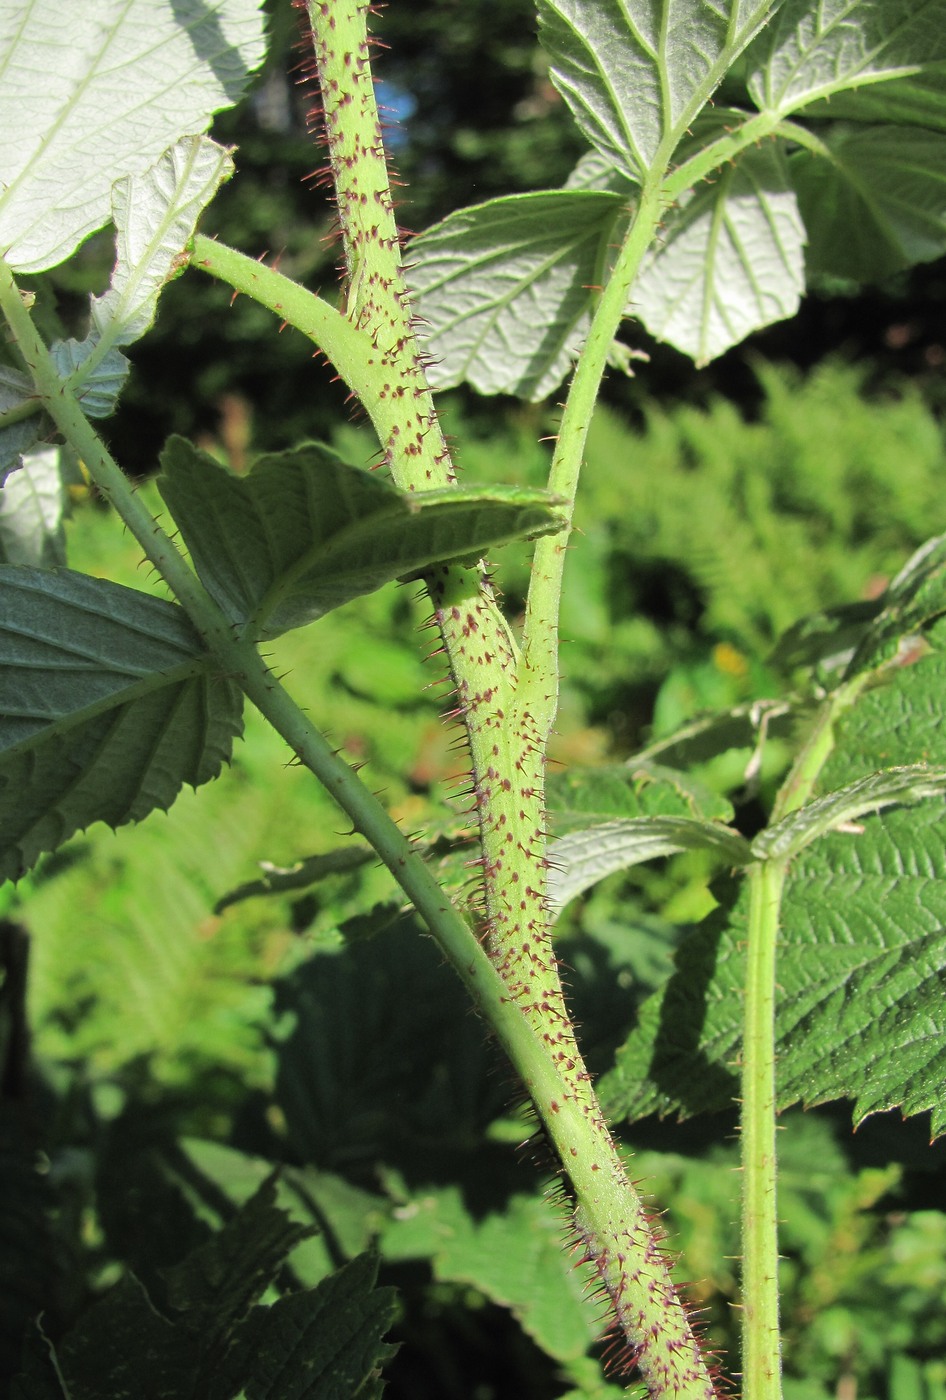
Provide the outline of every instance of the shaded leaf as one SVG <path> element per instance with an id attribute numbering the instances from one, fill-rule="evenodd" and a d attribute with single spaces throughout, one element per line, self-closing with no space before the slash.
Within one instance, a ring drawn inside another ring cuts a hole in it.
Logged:
<path id="1" fill-rule="evenodd" d="M 20 466 L 22 454 L 26 452 L 46 429 L 49 420 L 37 411 L 0 427 L 0 486 L 4 485 L 9 474 Z M 35 389 L 30 377 L 5 365 L 0 365 L 0 417 L 8 410 L 16 409 L 35 401 Z"/>
<path id="2" fill-rule="evenodd" d="M 60 465 L 60 447 L 42 447 L 29 452 L 21 469 L 11 476 L 0 491 L 0 564 L 50 567 L 65 564 L 65 537 L 63 521 L 65 511 L 66 495 Z"/>
<path id="3" fill-rule="evenodd" d="M 531 1337 L 549 1355 L 563 1362 L 581 1357 L 601 1329 L 600 1309 L 588 1294 L 591 1270 L 574 1266 L 563 1246 L 566 1223 L 542 1197 L 513 1196 L 502 1211 L 493 1212 L 478 1220 L 473 1217 L 457 1186 L 417 1194 L 384 1228 L 383 1245 L 386 1259 L 431 1258 L 437 1279 L 471 1284 L 498 1305 L 508 1308 Z"/>
<path id="4" fill-rule="evenodd" d="M 827 159 L 804 149 L 791 157 L 791 173 L 809 238 L 808 266 L 811 272 L 874 282 L 913 264 L 936 259 L 946 251 L 946 135 L 912 127 L 838 125 L 829 128 L 822 138 L 829 154 Z"/>
<path id="5" fill-rule="evenodd" d="M 371 1400 L 381 1395 L 380 1370 L 396 1350 L 382 1340 L 396 1314 L 396 1291 L 391 1287 L 376 1287 L 377 1257 L 365 1254 L 345 1265 L 311 1291 L 284 1297 L 270 1307 L 254 1307 L 235 1343 L 211 1380 L 208 1400 L 228 1400 L 241 1385 L 247 1400 L 340 1400 L 340 1396 Z"/>
<path id="6" fill-rule="evenodd" d="M 128 1275 L 83 1314 L 79 1325 L 64 1338 L 58 1348 L 60 1369 L 66 1381 L 69 1400 L 101 1400 L 104 1395 L 116 1398 L 139 1397 L 143 1400 L 191 1400 L 198 1371 L 198 1343 L 157 1313 L 138 1281 Z"/>
<path id="7" fill-rule="evenodd" d="M 54 342 L 49 349 L 61 379 L 74 379 L 76 395 L 86 414 L 92 418 L 103 418 L 110 415 L 130 371 L 130 361 L 118 350 L 113 347 L 100 357 L 96 352 L 99 345 L 98 335 L 93 333 L 82 342 L 71 339 Z"/>
<path id="8" fill-rule="evenodd" d="M 540 38 L 552 61 L 551 76 L 588 140 L 630 179 L 641 180 L 660 150 L 668 160 L 677 143 L 736 58 L 775 9 L 774 0 L 736 0 L 731 4 L 705 4 L 698 0 L 667 0 L 659 6 L 642 0 L 538 0 Z"/>
<path id="9" fill-rule="evenodd" d="M 36 272 L 56 265 L 110 218 L 110 190 L 117 179 L 146 170 L 176 139 L 208 129 L 212 114 L 237 102 L 264 53 L 263 17 L 257 0 L 226 0 L 209 8 L 200 0 L 96 0 L 96 5 L 61 5 L 58 0 L 34 0 L 27 9 L 7 7 L 0 19 L 0 59 L 4 74 L 0 98 L 0 241 L 10 265 L 21 272 Z"/>
<path id="10" fill-rule="evenodd" d="M 229 617 L 257 637 L 272 637 L 313 620 L 355 597 L 438 562 L 471 555 L 476 557 L 496 543 L 559 529 L 561 520 L 548 493 L 524 488 L 455 488 L 419 493 L 403 492 L 376 476 L 346 464 L 330 449 L 314 444 L 259 459 L 249 476 L 239 479 L 182 438 L 171 438 L 162 455 L 163 474 L 158 483 L 207 590 Z"/>
<path id="11" fill-rule="evenodd" d="M 748 54 L 750 94 L 760 109 L 785 114 L 813 101 L 864 84 L 914 76 L 930 65 L 946 60 L 946 14 L 941 0 L 825 0 L 814 6 L 810 0 L 785 0 Z"/>
<path id="12" fill-rule="evenodd" d="M 180 1315 L 180 1326 L 200 1340 L 203 1364 L 223 1355 L 234 1327 L 244 1320 L 276 1276 L 285 1259 L 300 1242 L 316 1232 L 314 1227 L 293 1222 L 276 1204 L 276 1182 L 271 1174 L 232 1220 L 178 1264 L 164 1270 L 169 1306 Z"/>
<path id="13" fill-rule="evenodd" d="M 180 607 L 121 586 L 68 571 L 2 567 L 0 577 L 0 878 L 18 878 L 44 852 L 54 850 L 76 831 L 99 819 L 116 826 L 169 806 L 185 782 L 196 786 L 216 776 L 241 728 L 242 697 L 235 684 L 220 677 Z"/>
<path id="14" fill-rule="evenodd" d="M 702 365 L 726 351 L 753 331 L 795 314 L 804 288 L 804 230 L 780 145 L 747 151 L 709 182 L 690 193 L 667 219 L 662 242 L 647 253 L 632 288 L 629 314 L 636 314 L 654 337 L 674 345 Z"/>
<path id="15" fill-rule="evenodd" d="M 733 805 L 725 798 L 692 776 L 642 758 L 622 764 L 571 768 L 560 774 L 550 773 L 548 785 L 548 810 L 554 832 L 558 835 L 616 818 L 657 817 L 671 816 L 728 822 L 733 816 Z"/>
<path id="16" fill-rule="evenodd" d="M 603 282 L 605 253 L 624 202 L 614 191 L 574 188 L 498 199 L 453 214 L 411 242 L 409 280 L 422 326 L 425 347 L 434 359 L 429 373 L 434 386 L 446 389 L 466 380 L 481 393 L 509 392 L 536 402 L 551 393 L 565 377 L 590 325 L 591 288 Z"/>
<path id="17" fill-rule="evenodd" d="M 829 99 L 806 105 L 805 118 L 815 118 L 901 124 L 946 132 L 946 63 L 930 66 L 914 76 L 896 79 L 836 93 Z"/>

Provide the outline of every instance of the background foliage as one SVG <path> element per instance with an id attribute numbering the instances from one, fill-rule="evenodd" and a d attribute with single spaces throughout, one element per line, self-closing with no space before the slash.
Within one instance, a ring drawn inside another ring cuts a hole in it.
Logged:
<path id="1" fill-rule="evenodd" d="M 235 1214 L 280 1163 L 278 1202 L 315 1235 L 287 1241 L 289 1281 L 313 1287 L 374 1242 L 384 1284 L 399 1288 L 387 1393 L 393 1397 L 607 1396 L 593 1346 L 596 1314 L 543 1200 L 549 1186 L 542 1148 L 521 1150 L 531 1131 L 461 994 L 374 864 L 355 865 L 311 887 L 214 907 L 265 859 L 280 867 L 337 846 L 342 823 L 326 797 L 287 763 L 280 742 L 249 713 L 247 740 L 219 781 L 136 830 L 91 830 L 0 899 L 5 976 L 0 1007 L 2 1042 L 0 1372 L 9 1391 L 25 1323 L 41 1305 L 55 1334 L 131 1269 L 148 1291 Z M 634 381 L 611 380 L 593 427 L 563 614 L 565 684 L 555 756 L 591 765 L 621 758 L 705 708 L 775 694 L 785 672 L 772 650 L 779 633 L 804 613 L 876 594 L 919 542 L 946 527 L 942 498 L 942 265 L 930 265 L 854 299 L 828 284 L 797 317 L 698 373 L 660 346 Z M 845 1106 L 785 1115 L 782 1191 L 787 1389 L 790 1400 L 850 1393 L 896 1400 L 946 1396 L 944 1148 L 927 1146 L 928 1123 L 878 1115 L 852 1136 Z M 531 2 L 392 5 L 382 19 L 389 101 L 403 116 L 394 155 L 410 186 L 404 221 L 419 228 L 460 203 L 562 181 L 579 153 L 534 41 Z M 357 461 L 370 458 L 372 442 L 314 370 L 302 341 L 272 336 L 264 313 L 191 276 L 167 291 L 156 331 L 133 354 L 139 371 L 109 432 L 121 460 L 146 475 L 170 431 L 190 432 L 239 471 L 259 452 L 320 435 Z M 443 721 L 437 660 L 422 661 L 423 612 L 409 587 L 390 587 L 323 618 L 317 636 L 292 634 L 271 644 L 276 665 L 349 756 L 362 762 L 405 829 L 432 832 L 461 823 L 464 761 Z M 607 1071 L 636 1007 L 666 976 L 679 935 L 713 903 L 702 859 L 683 855 L 606 882 L 572 905 L 561 922 L 561 950 L 593 1069 Z M 216 133 L 239 144 L 239 174 L 213 206 L 205 226 L 253 254 L 279 241 L 285 269 L 316 284 L 331 277 L 330 212 L 302 179 L 317 162 L 304 129 L 305 99 L 284 76 L 290 28 L 285 5 L 273 8 L 273 51 L 253 96 Z M 650 1118 L 627 1132 L 635 1167 L 659 1207 L 712 1339 L 732 1353 L 736 1198 L 731 1116 L 720 1112 L 676 1127 Z M 457 392 L 446 403 L 467 481 L 544 481 L 550 408 L 484 405 Z M 137 551 L 79 485 L 68 541 L 75 566 L 143 587 Z M 62 316 L 75 315 L 78 293 L 100 288 L 111 255 L 107 240 L 92 240 L 56 278 Z M 497 554 L 497 575 L 513 616 L 525 590 L 526 550 Z M 738 799 L 746 754 L 705 775 Z"/>

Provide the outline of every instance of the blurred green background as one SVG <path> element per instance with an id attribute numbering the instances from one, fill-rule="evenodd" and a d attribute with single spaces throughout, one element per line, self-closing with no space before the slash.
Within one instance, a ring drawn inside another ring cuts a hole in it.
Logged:
<path id="1" fill-rule="evenodd" d="M 55 1334 L 128 1267 L 146 1281 L 222 1223 L 274 1163 L 284 1163 L 283 1201 L 322 1230 L 291 1259 L 295 1282 L 312 1283 L 375 1239 L 402 1300 L 386 1394 L 397 1400 L 495 1400 L 612 1395 L 595 1356 L 596 1311 L 566 1255 L 561 1222 L 544 1201 L 550 1163 L 518 1145 L 532 1132 L 512 1086 L 432 946 L 406 916 L 385 872 L 370 863 L 295 893 L 214 906 L 267 860 L 280 867 L 345 844 L 343 818 L 251 712 L 245 742 L 220 780 L 137 829 L 89 831 L 1 896 L 3 1061 L 0 1394 L 7 1393 L 25 1323 L 41 1306 Z M 943 439 L 946 267 L 933 263 L 882 287 L 819 289 L 794 321 L 770 329 L 702 371 L 632 329 L 629 338 L 652 357 L 633 380 L 609 379 L 591 431 L 562 623 L 563 696 L 553 756 L 561 764 L 619 760 L 704 709 L 777 694 L 784 681 L 771 657 L 778 634 L 806 612 L 876 594 L 918 543 L 946 527 Z M 841 1105 L 787 1116 L 782 1137 L 785 1362 L 788 1400 L 946 1399 L 946 1161 L 922 1122 L 878 1117 L 854 1133 Z M 463 203 L 563 182 L 582 147 L 548 79 L 526 0 L 394 0 L 378 18 L 379 62 L 406 227 L 418 229 Z M 317 436 L 363 465 L 376 444 L 302 341 L 245 300 L 191 272 L 166 290 L 156 330 L 134 351 L 135 375 L 106 436 L 156 509 L 149 478 L 165 437 L 183 431 L 242 472 L 256 454 Z M 274 663 L 293 691 L 412 833 L 461 824 L 464 754 L 439 714 L 449 704 L 416 586 L 390 587 L 273 646 Z M 294 80 L 295 13 L 273 6 L 271 56 L 250 97 L 214 134 L 237 145 L 238 174 L 209 212 L 204 229 L 326 291 L 335 281 L 331 207 L 307 175 L 322 162 L 305 125 L 313 94 Z M 640 1000 L 665 977 L 679 934 L 706 909 L 706 869 L 690 857 L 607 881 L 572 907 L 560 928 L 561 952 L 593 1068 L 605 1069 Z M 733 1119 L 639 1124 L 625 1134 L 713 1342 L 734 1365 L 738 1188 Z M 555 407 L 480 400 L 457 391 L 441 405 L 466 480 L 544 482 Z M 137 549 L 99 501 L 78 491 L 69 535 L 71 565 L 147 588 Z M 108 270 L 110 241 L 99 237 L 55 276 L 59 314 L 73 318 Z M 514 621 L 526 596 L 526 547 L 496 554 L 496 577 Z M 739 768 L 715 776 L 736 790 Z"/>

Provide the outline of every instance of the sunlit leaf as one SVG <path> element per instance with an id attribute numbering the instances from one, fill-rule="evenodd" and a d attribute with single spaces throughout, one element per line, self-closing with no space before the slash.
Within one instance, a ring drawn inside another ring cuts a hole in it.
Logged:
<path id="1" fill-rule="evenodd" d="M 0 222 L 0 247 L 14 269 L 31 273 L 57 265 L 110 217 L 110 191 L 115 180 L 145 171 L 179 138 L 206 130 L 213 113 L 236 103 L 264 53 L 263 17 L 258 0 L 221 0 L 210 8 L 200 0 L 96 0 L 95 4 L 61 4 L 59 0 L 34 0 L 27 6 L 5 6 L 0 16 Z"/>
<path id="2" fill-rule="evenodd" d="M 641 180 L 661 149 L 668 160 L 681 136 L 712 94 L 731 64 L 778 5 L 771 0 L 736 0 L 730 4 L 706 4 L 699 0 L 667 0 L 658 7 L 646 0 L 538 0 L 540 37 L 552 61 L 551 75 L 588 140 L 630 179 Z"/>
<path id="3" fill-rule="evenodd" d="M 780 147 L 773 145 L 745 152 L 736 163 L 724 167 L 713 180 L 692 191 L 668 218 L 661 240 L 646 256 L 631 291 L 629 313 L 637 315 L 651 333 L 704 364 L 740 342 L 753 331 L 795 314 L 804 288 L 804 255 L 805 231 Z"/>
<path id="4" fill-rule="evenodd" d="M 50 567 L 65 564 L 65 539 L 63 522 L 65 511 L 66 495 L 61 469 L 59 447 L 34 448 L 26 457 L 22 469 L 11 475 L 0 491 L 0 564 Z"/>
<path id="5" fill-rule="evenodd" d="M 932 64 L 946 60 L 946 14 L 941 0 L 822 0 L 817 5 L 808 0 L 785 0 L 748 54 L 750 94 L 760 109 L 785 114 L 817 99 L 863 85 L 916 75 Z"/>
<path id="6" fill-rule="evenodd" d="M 536 402 L 555 390 L 566 375 L 590 325 L 591 288 L 602 283 L 607 248 L 624 202 L 614 191 L 576 188 L 494 200 L 453 214 L 411 242 L 409 278 L 419 314 L 425 347 L 433 358 L 429 376 L 436 387 L 445 388 L 467 381 L 481 393 L 513 393 Z"/>

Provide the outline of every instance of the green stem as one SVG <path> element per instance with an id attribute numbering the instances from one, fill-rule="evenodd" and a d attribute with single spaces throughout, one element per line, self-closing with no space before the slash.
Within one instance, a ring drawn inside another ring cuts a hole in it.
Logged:
<path id="1" fill-rule="evenodd" d="M 743 1400 L 778 1400 L 780 1393 L 780 1355 L 778 1279 L 776 1115 L 775 1108 L 775 966 L 781 902 L 786 870 L 782 862 L 768 861 L 754 866 L 749 873 L 750 899 L 743 1040 L 741 1145 L 743 1181 L 742 1228 L 743 1256 L 742 1298 L 743 1374 Z"/>
<path id="2" fill-rule="evenodd" d="M 558 621 L 565 559 L 585 444 L 611 345 L 626 311 L 632 285 L 643 256 L 653 240 L 667 202 L 660 183 L 647 184 L 613 270 L 599 298 L 592 324 L 571 382 L 551 464 L 548 488 L 566 502 L 567 525 L 561 532 L 536 543 L 523 632 L 523 663 L 519 704 L 532 715 L 544 750 L 554 721 L 558 697 Z"/>

